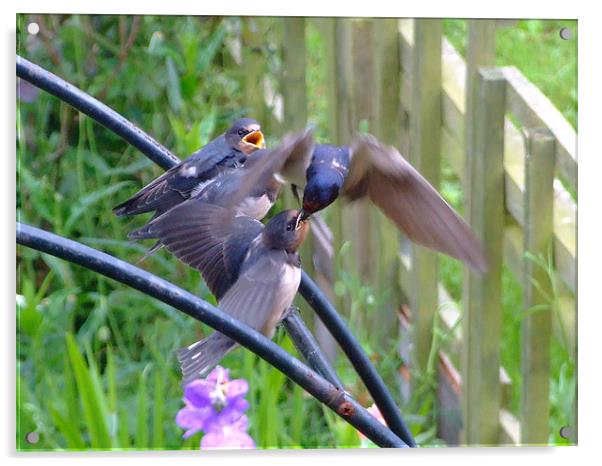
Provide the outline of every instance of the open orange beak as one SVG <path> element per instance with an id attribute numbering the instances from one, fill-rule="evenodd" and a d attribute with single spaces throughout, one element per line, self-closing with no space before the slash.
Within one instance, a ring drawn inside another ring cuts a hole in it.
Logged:
<path id="1" fill-rule="evenodd" d="M 266 147 L 265 141 L 263 133 L 259 130 L 256 130 L 249 133 L 242 138 L 242 145 L 241 150 L 246 154 L 250 154 L 256 150 L 263 149 Z"/>

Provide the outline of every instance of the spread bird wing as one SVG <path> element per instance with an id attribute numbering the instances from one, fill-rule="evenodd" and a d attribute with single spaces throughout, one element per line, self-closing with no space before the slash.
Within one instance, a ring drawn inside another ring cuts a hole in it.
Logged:
<path id="1" fill-rule="evenodd" d="M 279 176 L 287 180 L 291 179 L 291 173 L 299 171 L 304 179 L 306 167 L 310 164 L 314 143 L 312 129 L 308 129 L 285 137 L 280 145 L 259 157 L 250 157 L 244 167 L 245 175 L 237 194 L 232 199 L 230 205 L 234 206 L 239 204 L 251 193 L 261 187 L 272 185 L 275 177 Z"/>
<path id="2" fill-rule="evenodd" d="M 266 335 L 271 337 L 284 312 L 290 305 L 298 288 L 300 277 L 300 270 L 285 264 L 285 254 L 281 251 L 276 251 L 259 248 L 256 252 L 254 262 L 245 268 L 238 279 L 219 302 L 219 309 Z M 178 356 L 182 370 L 185 384 L 214 367 L 226 354 L 236 346 L 235 342 L 217 331 L 206 338 L 180 350 Z"/>
<path id="3" fill-rule="evenodd" d="M 223 135 L 212 141 L 178 165 L 171 168 L 140 190 L 129 199 L 115 207 L 113 211 L 117 216 L 132 215 L 155 211 L 160 214 L 187 199 L 199 184 L 212 179 L 220 172 L 220 165 L 225 162 L 233 166 L 237 165 L 238 160 L 229 160 L 236 158 L 233 150 L 227 143 Z"/>
<path id="4" fill-rule="evenodd" d="M 136 215 L 157 210 L 160 212 L 168 210 L 170 207 L 186 199 L 185 195 L 171 187 L 170 180 L 179 176 L 178 174 L 182 167 L 181 163 L 166 172 L 141 189 L 129 199 L 116 206 L 113 211 L 117 216 Z M 196 179 L 193 180 L 189 178 L 188 181 L 198 183 Z"/>
<path id="5" fill-rule="evenodd" d="M 351 201 L 367 195 L 409 239 L 421 245 L 449 255 L 463 261 L 476 271 L 483 272 L 488 268 L 479 240 L 469 226 L 440 195 L 434 188 L 394 147 L 383 144 L 372 136 L 363 135 L 356 138 L 351 147 L 351 163 L 349 172 L 341 193 Z"/>
<path id="6" fill-rule="evenodd" d="M 285 252 L 272 250 L 259 246 L 261 250 L 259 254 L 254 254 L 256 258 L 253 263 L 247 265 L 240 274 L 235 284 L 230 288 L 219 302 L 219 308 L 228 314 L 254 328 L 270 338 L 284 312 L 291 304 L 299 286 L 300 276 L 300 269 L 287 263 Z"/>
<path id="7" fill-rule="evenodd" d="M 129 235 L 133 239 L 158 238 L 165 247 L 181 261 L 200 271 L 209 289 L 219 300 L 237 279 L 241 264 L 251 243 L 263 229 L 263 224 L 249 217 L 243 216 L 234 216 L 234 212 L 196 199 L 190 199 L 170 210 Z"/>

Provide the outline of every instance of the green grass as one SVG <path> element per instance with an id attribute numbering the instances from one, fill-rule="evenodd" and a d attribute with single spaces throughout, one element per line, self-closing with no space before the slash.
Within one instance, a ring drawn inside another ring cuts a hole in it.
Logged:
<path id="1" fill-rule="evenodd" d="M 17 446 L 18 450 L 85 449 L 198 449 L 200 433 L 184 441 L 174 419 L 183 404 L 175 349 L 205 336 L 209 329 L 165 305 L 124 286 L 79 267 L 23 247 L 17 247 L 17 293 L 22 296 L 17 307 Z M 142 17 L 131 47 L 125 46 L 133 25 L 132 18 L 101 16 L 45 16 L 40 25 L 46 33 L 30 38 L 23 27 L 30 22 L 29 16 L 18 16 L 18 53 L 82 87 L 134 122 L 183 158 L 221 132 L 234 117 L 245 113 L 239 73 L 221 42 L 240 26 L 237 18 L 173 17 Z M 34 102 L 17 104 L 17 219 L 77 240 L 134 263 L 149 245 L 128 242 L 127 233 L 147 220 L 115 218 L 110 209 L 161 173 L 160 169 L 111 132 L 42 91 Z M 250 433 L 259 447 L 272 448 L 358 447 L 361 442 L 354 429 L 323 407 L 283 375 L 242 348 L 228 355 L 223 362 L 233 377 L 249 379 Z M 350 321 L 355 332 L 387 382 L 395 386 L 400 362 L 396 342 L 383 342 L 367 330 L 388 295 L 376 296 L 373 288 L 359 280 L 350 261 L 352 254 L 344 254 L 338 267 L 337 290 L 351 304 Z M 307 28 L 309 114 L 321 141 L 326 140 L 328 126 L 323 41 L 313 21 Z M 517 411 L 520 382 L 518 362 L 519 333 L 516 317 L 521 309 L 520 287 L 510 272 L 504 270 L 504 320 L 502 362 L 517 385 L 510 406 Z M 394 388 L 397 401 L 409 411 L 411 428 L 425 445 L 440 445 L 433 427 L 436 413 L 433 365 L 417 375 L 424 390 L 405 402 Z M 555 343 L 552 350 L 555 371 L 560 375 L 552 383 L 554 427 L 566 422 L 570 397 L 574 392 L 574 368 L 563 346 Z M 160 251 L 141 266 L 215 303 L 197 273 Z M 499 55 L 507 64 L 530 63 L 528 51 L 537 49 L 505 41 L 506 29 L 498 34 Z M 462 287 L 461 265 L 451 259 L 441 258 L 442 279 L 454 298 L 460 300 Z M 371 400 L 344 358 L 338 358 L 338 371 L 347 388 L 367 407 Z M 447 199 L 461 210 L 463 199 L 459 183 L 444 165 L 442 189 Z M 571 81 L 546 88 L 523 70 L 555 102 L 562 102 Z M 462 21 L 445 21 L 446 31 L 457 46 L 462 39 Z M 552 28 L 542 27 L 545 51 L 554 47 Z M 279 330 L 275 340 L 293 354 L 297 354 L 287 336 Z M 33 446 L 25 441 L 26 433 L 40 432 L 40 441 Z M 524 27 L 524 42 L 537 37 L 533 25 Z M 436 327 L 434 349 L 445 344 L 445 338 Z M 555 73 L 541 65 L 537 73 L 552 80 Z"/>

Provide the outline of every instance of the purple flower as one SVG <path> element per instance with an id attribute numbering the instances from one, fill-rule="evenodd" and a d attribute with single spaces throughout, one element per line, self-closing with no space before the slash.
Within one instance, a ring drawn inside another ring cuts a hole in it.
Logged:
<path id="1" fill-rule="evenodd" d="M 187 429 L 182 438 L 187 438 L 199 431 L 203 431 L 204 435 L 201 442 L 201 448 L 255 448 L 254 440 L 247 434 L 248 424 L 248 419 L 244 413 L 250 405 L 244 398 L 248 390 L 248 384 L 246 380 L 242 379 L 229 380 L 228 371 L 219 365 L 204 379 L 195 380 L 185 387 L 183 400 L 186 406 L 179 411 L 176 417 L 176 423 L 182 428 Z"/>
<path id="2" fill-rule="evenodd" d="M 204 435 L 201 441 L 201 449 L 218 448 L 256 448 L 253 439 L 247 434 L 248 424 L 248 419 L 246 415 L 234 410 L 222 411 L 223 414 L 215 418 L 214 421 L 208 424 Z"/>

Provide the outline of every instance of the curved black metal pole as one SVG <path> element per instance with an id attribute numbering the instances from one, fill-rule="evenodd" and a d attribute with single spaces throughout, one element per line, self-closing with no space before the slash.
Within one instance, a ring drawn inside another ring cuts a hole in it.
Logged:
<path id="1" fill-rule="evenodd" d="M 141 152 L 163 168 L 168 169 L 181 161 L 176 156 L 130 122 L 102 103 L 53 74 L 17 55 L 17 74 L 22 78 L 56 96 L 113 130 L 127 142 L 138 148 Z M 415 446 L 415 442 L 403 420 L 400 411 L 382 379 L 357 341 L 335 309 L 328 301 L 319 288 L 307 274 L 303 272 L 300 291 L 308 303 L 312 306 L 351 362 L 391 429 L 410 446 Z M 118 132 L 112 122 L 114 118 L 119 120 Z M 311 303 L 316 303 L 317 308 Z"/>
<path id="2" fill-rule="evenodd" d="M 57 97 L 100 123 L 120 136 L 164 169 L 179 163 L 179 159 L 167 149 L 147 134 L 111 108 L 74 86 L 48 71 L 22 57 L 17 54 L 17 76 Z"/>
<path id="3" fill-rule="evenodd" d="M 412 447 L 416 446 L 412 435 L 401 417 L 399 409 L 384 383 L 359 343 L 336 310 L 324 295 L 303 269 L 299 291 L 309 305 L 313 308 L 335 339 L 344 350 L 350 361 L 365 384 L 389 427 L 405 442 Z"/>
<path id="4" fill-rule="evenodd" d="M 113 131 L 164 169 L 168 169 L 180 162 L 179 158 L 136 126 L 106 105 L 50 72 L 22 57 L 17 56 L 17 72 L 18 76 L 68 103 L 78 110 L 84 113 Z M 305 338 L 309 331 L 301 319 L 289 325 L 298 330 L 292 337 L 297 348 L 304 353 L 314 355 L 313 361 L 319 363 L 317 367 L 312 366 L 322 375 L 326 377 L 331 383 L 335 383 L 339 379 L 331 379 L 332 369 L 327 367 L 328 363 L 316 341 Z"/>
<path id="5" fill-rule="evenodd" d="M 331 366 L 319 346 L 313 335 L 304 323 L 299 313 L 298 309 L 293 307 L 285 318 L 282 323 L 298 351 L 312 368 L 325 378 L 336 387 L 344 390 L 344 386 Z M 298 342 L 311 342 L 308 344 L 298 345 Z"/>
<path id="6" fill-rule="evenodd" d="M 82 244 L 25 224 L 17 223 L 17 243 L 55 256 L 82 266 L 116 280 L 153 297 L 175 308 L 223 333 L 254 352 L 283 373 L 381 447 L 408 447 L 396 435 L 383 425 L 344 391 L 336 387 L 267 338 L 258 332 L 190 293 L 152 274 L 117 258 Z"/>

